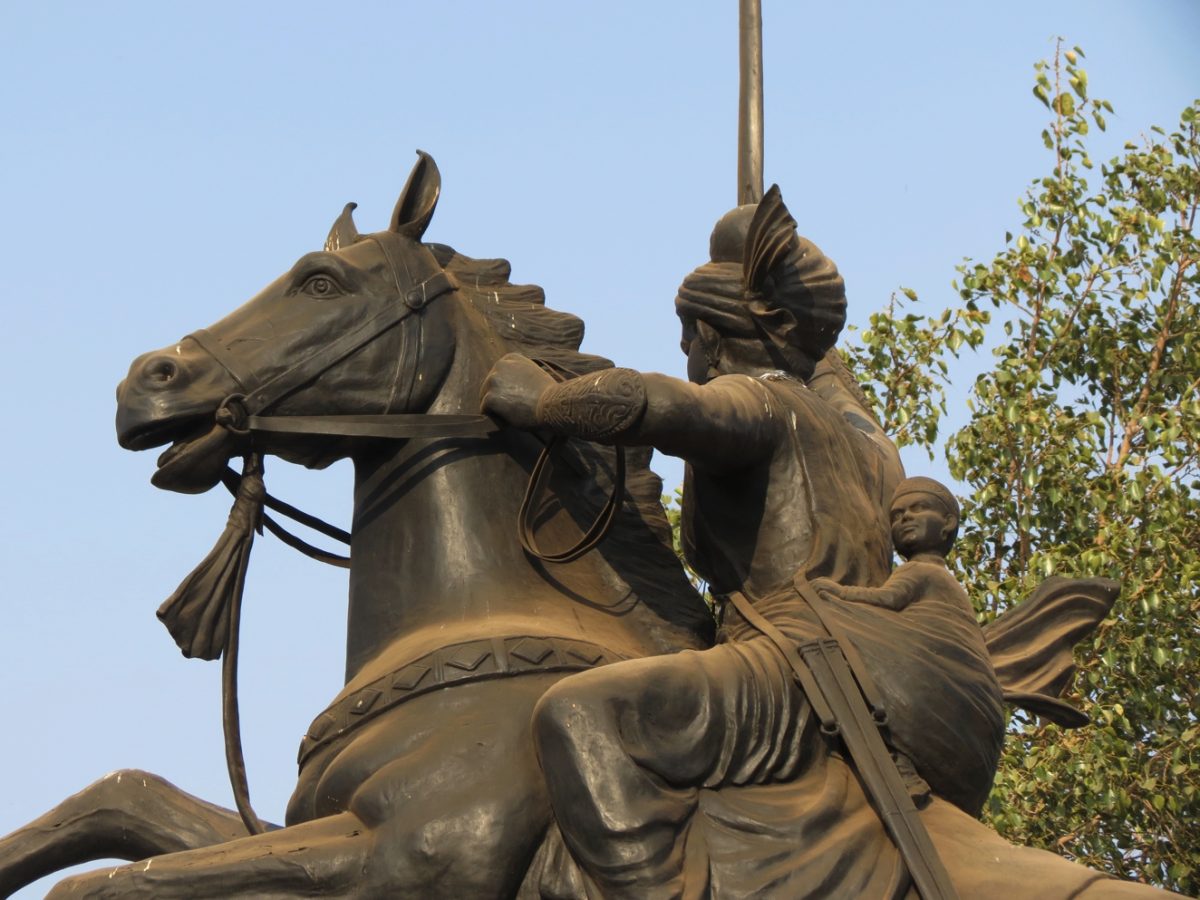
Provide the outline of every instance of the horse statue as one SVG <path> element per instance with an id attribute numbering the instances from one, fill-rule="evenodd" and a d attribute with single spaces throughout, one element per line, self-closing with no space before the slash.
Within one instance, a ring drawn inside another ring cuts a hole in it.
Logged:
<path id="1" fill-rule="evenodd" d="M 515 527 L 524 487 L 542 445 L 535 437 L 509 429 L 486 434 L 394 440 L 286 433 L 255 433 L 254 449 L 315 467 L 349 456 L 356 466 L 345 688 L 311 726 L 300 750 L 299 780 L 282 827 L 249 837 L 241 819 L 141 772 L 114 773 L 0 843 L 0 895 L 69 864 L 105 857 L 154 861 L 68 879 L 53 896 L 193 897 L 376 896 L 513 897 L 552 823 L 528 725 L 534 704 L 549 686 L 571 672 L 623 659 L 707 645 L 712 639 L 712 616 L 674 557 L 658 479 L 647 467 L 649 454 L 631 455 L 613 535 L 597 551 L 551 568 L 523 551 Z M 579 353 L 583 321 L 545 306 L 540 287 L 511 285 L 506 261 L 469 259 L 444 246 L 421 244 L 441 189 L 434 160 L 421 153 L 386 232 L 358 236 L 347 210 L 335 225 L 324 251 L 309 254 L 252 300 L 203 332 L 137 358 L 119 389 L 117 425 L 121 446 L 140 450 L 170 443 L 152 480 L 159 486 L 192 493 L 215 486 L 229 459 L 248 450 L 248 434 L 214 424 L 214 414 L 260 386 L 287 380 L 285 392 L 268 410 L 278 417 L 411 413 L 478 413 L 481 382 L 497 358 L 516 349 L 574 373 L 612 366 L 607 360 Z M 540 542 L 564 547 L 577 537 L 615 479 L 612 449 L 581 443 L 556 450 L 550 496 L 535 512 Z"/>
<path id="2" fill-rule="evenodd" d="M 648 452 L 568 440 L 546 445 L 539 434 L 486 424 L 478 416 L 481 387 L 497 360 L 516 350 L 558 373 L 589 374 L 612 368 L 608 360 L 579 352 L 583 322 L 546 306 L 540 288 L 510 284 L 507 261 L 466 257 L 447 246 L 421 243 L 441 190 L 433 158 L 421 153 L 385 231 L 360 236 L 346 207 L 321 251 L 308 254 L 256 297 L 210 327 L 135 360 L 118 390 L 117 432 L 122 447 L 138 450 L 169 444 L 151 481 L 161 488 L 198 493 L 230 479 L 229 460 L 247 457 L 227 534 L 252 535 L 263 491 L 257 458 L 268 453 L 314 468 L 348 457 L 355 466 L 345 687 L 313 721 L 299 749 L 299 778 L 282 827 L 261 825 L 248 807 L 233 812 L 194 798 L 149 772 L 113 772 L 0 841 L 0 896 L 69 865 L 110 857 L 134 863 L 67 878 L 52 890 L 52 898 L 448 897 L 581 900 L 595 894 L 567 851 L 551 806 L 530 725 L 541 697 L 577 673 L 713 644 L 713 617 L 676 560 Z M 775 783 L 700 792 L 696 834 L 708 840 L 716 896 L 829 896 L 846 853 L 882 854 L 888 838 L 844 760 L 834 760 L 845 776 L 820 786 Z M 1077 726 L 1079 715 L 1056 698 L 1069 679 L 1072 645 L 1095 626 L 1115 599 L 1115 584 L 1079 590 L 1059 579 L 984 630 L 989 654 L 1008 697 L 1044 716 Z M 963 897 L 1030 896 L 1088 898 L 1150 896 L 1145 886 L 1126 885 L 1042 851 L 1013 847 L 965 812 L 937 797 L 920 814 Z M 187 655 L 236 660 L 236 610 L 191 604 L 198 592 L 181 589 L 159 612 Z M 872 414 L 833 350 L 809 386 L 850 420 Z M 222 555 L 221 577 L 244 575 L 246 555 L 236 548 Z M 914 896 L 906 880 L 884 874 L 885 896 Z M 849 818 L 866 841 L 860 851 L 845 849 Z M 548 557 L 531 549 L 533 529 L 544 546 L 575 547 Z M 525 487 L 531 479 L 550 488 L 543 501 Z M 613 523 L 604 543 L 590 522 Z M 797 815 L 822 803 L 829 815 Z M 814 881 L 814 858 L 830 870 Z"/>

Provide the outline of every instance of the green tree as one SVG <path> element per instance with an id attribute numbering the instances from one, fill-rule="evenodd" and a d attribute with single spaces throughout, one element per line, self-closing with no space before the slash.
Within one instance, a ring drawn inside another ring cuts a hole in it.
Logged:
<path id="1" fill-rule="evenodd" d="M 934 455 L 951 363 L 963 347 L 992 349 L 996 364 L 976 380 L 967 399 L 970 420 L 947 440 L 945 451 L 950 473 L 962 484 L 964 521 L 954 563 L 984 621 L 1024 598 L 1045 575 L 1110 576 L 1124 586 L 1113 614 L 1079 652 L 1074 697 L 1090 714 L 1094 724 L 1074 732 L 1015 716 L 987 818 L 1011 841 L 1050 849 L 1097 868 L 1194 895 L 1200 888 L 1200 501 L 1200 250 L 1195 227 L 1200 197 L 1200 100 L 1185 109 L 1176 132 L 1157 129 L 1099 167 L 1088 151 L 1089 131 L 1105 128 L 1110 103 L 1090 97 L 1082 50 L 1060 48 L 1052 61 L 1037 64 L 1033 94 L 1051 113 L 1042 139 L 1051 156 L 1050 173 L 1034 182 L 1020 203 L 1024 223 L 992 260 L 960 266 L 956 302 L 941 314 L 925 317 L 904 309 L 917 296 L 905 289 L 845 351 L 898 443 L 921 446 Z"/>

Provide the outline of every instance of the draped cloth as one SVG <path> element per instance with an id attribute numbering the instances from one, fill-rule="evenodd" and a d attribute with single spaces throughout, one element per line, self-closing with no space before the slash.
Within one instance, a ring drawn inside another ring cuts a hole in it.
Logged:
<path id="1" fill-rule="evenodd" d="M 1004 736 L 1003 698 L 982 635 L 960 586 L 946 570 L 925 565 L 931 577 L 924 578 L 922 595 L 900 611 L 830 598 L 823 611 L 853 643 L 883 699 L 889 715 L 889 743 L 907 756 L 935 793 L 972 815 L 978 815 L 990 791 Z M 811 609 L 793 592 L 783 591 L 755 605 L 791 639 L 800 642 L 822 636 L 822 629 Z M 758 634 L 734 615 L 731 630 L 747 639 Z"/>
<path id="2" fill-rule="evenodd" d="M 915 898 L 897 852 L 848 760 L 825 738 L 781 653 L 730 610 L 721 643 L 711 649 L 620 662 L 564 678 L 547 692 L 535 713 L 535 737 L 557 817 L 518 895 L 519 900 L 623 898 Z M 895 488 L 899 468 L 858 405 L 819 371 L 810 388 L 783 376 L 724 376 L 703 386 L 704 412 L 747 428 L 743 443 L 767 439 L 776 450 L 768 464 L 719 474 L 689 466 L 682 527 L 685 546 L 717 592 L 744 589 L 758 598 L 755 606 L 796 641 L 818 634 L 815 619 L 790 586 L 796 570 L 844 584 L 880 588 L 889 578 L 886 503 Z M 990 763 L 999 739 L 999 688 L 977 624 L 946 583 L 895 612 L 861 603 L 838 603 L 831 614 L 860 649 L 889 708 L 893 739 L 936 793 L 920 813 L 961 897 L 1007 900 L 1015 895 L 1088 900 L 1143 895 L 1142 886 L 1120 885 L 1051 853 L 1013 846 L 964 810 L 976 810 L 992 780 Z"/>

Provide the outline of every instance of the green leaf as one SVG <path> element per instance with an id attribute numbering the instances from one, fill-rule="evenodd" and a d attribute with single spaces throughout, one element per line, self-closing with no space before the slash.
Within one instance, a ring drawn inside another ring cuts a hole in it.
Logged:
<path id="1" fill-rule="evenodd" d="M 1064 92 L 1059 94 L 1055 98 L 1053 108 L 1060 115 L 1067 118 L 1075 113 L 1075 105 L 1074 98 L 1069 94 Z"/>
<path id="2" fill-rule="evenodd" d="M 1086 71 L 1082 69 L 1074 69 L 1074 77 L 1070 79 L 1070 84 L 1080 99 L 1087 99 L 1088 76 Z"/>

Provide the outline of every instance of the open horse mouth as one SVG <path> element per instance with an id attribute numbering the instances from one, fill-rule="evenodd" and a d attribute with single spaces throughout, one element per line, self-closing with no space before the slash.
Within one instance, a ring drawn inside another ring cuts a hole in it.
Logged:
<path id="1" fill-rule="evenodd" d="M 156 470 L 150 482 L 158 488 L 184 493 L 203 493 L 218 484 L 229 459 L 237 451 L 238 437 L 214 422 L 212 416 L 199 414 L 128 427 L 119 431 L 118 439 L 121 446 L 131 450 L 145 450 L 171 443 L 158 457 Z"/>

